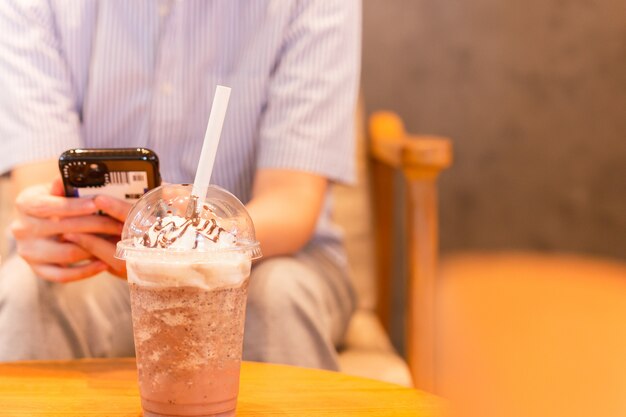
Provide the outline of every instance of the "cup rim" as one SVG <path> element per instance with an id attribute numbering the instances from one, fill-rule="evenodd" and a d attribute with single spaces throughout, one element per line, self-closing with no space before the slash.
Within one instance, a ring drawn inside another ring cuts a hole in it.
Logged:
<path id="1" fill-rule="evenodd" d="M 133 254 L 140 255 L 136 258 L 142 258 L 142 255 L 150 254 L 150 260 L 157 262 L 160 260 L 166 262 L 192 254 L 196 254 L 198 259 L 202 259 L 202 255 L 237 254 L 248 256 L 252 261 L 262 257 L 260 242 L 239 242 L 234 246 L 211 248 L 211 247 L 200 249 L 178 249 L 150 248 L 135 245 L 133 239 L 129 238 L 117 243 L 115 257 L 121 260 L 129 260 L 129 258 L 133 258 Z"/>

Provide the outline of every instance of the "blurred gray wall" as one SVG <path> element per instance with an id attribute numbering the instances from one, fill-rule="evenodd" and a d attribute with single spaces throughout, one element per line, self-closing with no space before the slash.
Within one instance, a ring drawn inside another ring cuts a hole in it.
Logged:
<path id="1" fill-rule="evenodd" d="M 384 108 L 397 111 L 405 120 L 409 132 L 442 134 L 454 138 L 455 166 L 441 178 L 441 243 L 443 251 L 470 249 L 517 248 L 579 252 L 623 258 L 626 253 L 626 3 L 622 0 L 364 0 L 364 33 L 363 88 L 368 111 Z"/>

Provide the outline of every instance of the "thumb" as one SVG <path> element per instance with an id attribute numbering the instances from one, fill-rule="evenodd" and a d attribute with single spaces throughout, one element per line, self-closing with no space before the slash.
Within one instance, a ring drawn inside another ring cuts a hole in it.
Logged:
<path id="1" fill-rule="evenodd" d="M 111 217 L 123 223 L 124 223 L 129 212 L 132 207 L 132 204 L 119 199 L 104 195 L 99 195 L 93 200 L 97 208 Z"/>

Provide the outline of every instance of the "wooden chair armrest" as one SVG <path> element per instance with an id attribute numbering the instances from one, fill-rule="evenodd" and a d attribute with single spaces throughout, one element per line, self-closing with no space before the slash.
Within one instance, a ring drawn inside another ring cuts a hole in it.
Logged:
<path id="1" fill-rule="evenodd" d="M 409 177 L 413 177 L 437 175 L 441 170 L 450 166 L 452 162 L 452 146 L 450 140 L 444 137 L 420 135 L 408 135 L 401 120 L 396 114 L 389 112 L 377 112 L 370 117 L 369 129 L 371 142 L 370 144 L 371 156 L 378 161 L 395 168 L 400 169 Z"/>
<path id="2" fill-rule="evenodd" d="M 452 164 L 452 145 L 449 139 L 432 136 L 420 136 L 408 135 L 401 120 L 395 113 L 379 112 L 371 116 L 369 125 L 370 143 L 370 153 L 372 161 L 373 185 L 375 195 L 374 202 L 378 259 L 377 271 L 378 279 L 378 312 L 385 326 L 389 327 L 391 285 L 389 277 L 393 258 L 393 175 L 392 168 L 401 170 L 406 180 L 406 211 L 408 275 L 406 309 L 406 354 L 414 381 L 418 388 L 433 391 L 435 387 L 435 342 L 434 333 L 435 285 L 438 244 L 437 193 L 436 182 L 438 174 Z"/>

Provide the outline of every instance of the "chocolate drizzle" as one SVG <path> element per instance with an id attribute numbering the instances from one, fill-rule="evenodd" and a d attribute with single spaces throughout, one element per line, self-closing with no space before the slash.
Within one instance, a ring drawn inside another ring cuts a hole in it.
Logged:
<path id="1" fill-rule="evenodd" d="M 181 218 L 174 218 L 170 217 L 162 218 L 157 218 L 157 222 L 153 224 L 149 231 L 146 232 L 143 237 L 143 246 L 154 248 L 169 248 L 185 234 L 190 227 L 195 231 L 195 237 L 193 245 L 193 249 L 197 249 L 198 245 L 198 237 L 201 236 L 215 243 L 219 240 L 222 232 L 228 233 L 225 229 L 218 225 L 214 218 L 207 219 L 201 218 L 199 213 L 194 209 L 191 216 L 187 216 L 182 223 L 176 221 L 177 219 L 184 220 Z"/>
<path id="2" fill-rule="evenodd" d="M 209 204 L 198 201 L 198 197 L 190 195 L 183 215 L 172 214 L 178 211 L 173 209 L 171 201 L 164 206 L 149 229 L 139 239 L 135 240 L 136 244 L 150 248 L 170 249 L 198 249 L 203 250 L 207 246 L 212 246 L 211 242 L 214 244 L 231 246 L 235 244 L 236 239 L 234 234 L 220 226 L 221 218 L 214 212 Z"/>

